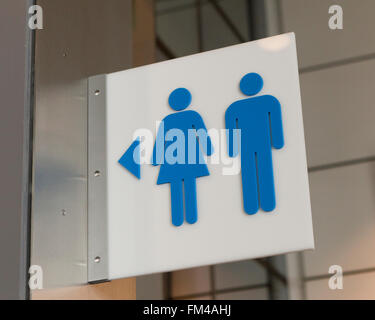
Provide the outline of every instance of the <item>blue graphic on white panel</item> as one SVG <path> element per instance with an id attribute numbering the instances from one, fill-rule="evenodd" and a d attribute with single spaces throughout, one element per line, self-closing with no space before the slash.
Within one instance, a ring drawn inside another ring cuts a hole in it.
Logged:
<path id="1" fill-rule="evenodd" d="M 182 111 L 190 105 L 192 98 L 190 92 L 185 88 L 178 88 L 171 93 L 168 101 L 171 108 L 178 112 L 169 115 L 164 118 L 159 126 L 155 143 L 153 149 L 151 162 L 153 166 L 161 165 L 156 184 L 162 184 L 169 183 L 171 190 L 171 207 L 172 225 L 181 226 L 185 219 L 188 224 L 196 224 L 198 217 L 196 178 L 208 176 L 209 172 L 203 154 L 209 156 L 213 154 L 212 143 L 203 120 L 199 113 L 195 111 Z M 250 215 L 257 213 L 260 207 L 265 211 L 273 211 L 276 206 L 273 168 L 272 159 L 272 148 L 281 149 L 284 145 L 281 110 L 280 102 L 270 94 L 243 99 L 235 102 L 229 106 L 225 113 L 225 126 L 228 131 L 227 147 L 229 156 L 234 157 L 240 155 L 243 193 L 243 201 L 244 211 Z M 140 141 L 138 137 L 127 150 L 118 162 L 140 180 Z M 263 79 L 258 73 L 247 73 L 240 82 L 240 89 L 246 96 L 253 96 L 259 93 L 263 86 Z M 237 136 L 240 131 L 240 137 Z"/>
<path id="2" fill-rule="evenodd" d="M 282 124 L 281 107 L 279 101 L 274 97 L 270 95 L 264 95 L 236 101 L 227 108 L 225 115 L 225 123 L 230 135 L 228 141 L 228 153 L 230 157 L 236 157 L 240 151 L 244 210 L 247 214 L 255 214 L 259 209 L 259 205 L 265 211 L 270 211 L 274 210 L 276 205 L 273 168 L 272 159 L 272 146 L 276 149 L 281 149 L 284 145 L 284 141 Z M 240 89 L 242 93 L 248 96 L 253 96 L 260 92 L 263 86 L 263 79 L 258 73 L 249 73 L 243 77 L 240 83 Z M 233 143 L 233 129 L 241 129 L 241 145 L 240 150 Z"/>
<path id="3" fill-rule="evenodd" d="M 172 224 L 179 227 L 184 221 L 184 211 L 186 222 L 192 224 L 196 222 L 198 217 L 197 209 L 196 178 L 201 177 L 208 176 L 209 172 L 202 153 L 203 152 L 210 157 L 213 151 L 212 144 L 203 120 L 199 113 L 192 111 L 180 111 L 187 108 L 191 102 L 191 94 L 186 88 L 178 88 L 171 93 L 169 99 L 169 104 L 172 109 L 180 112 L 168 115 L 162 121 L 158 131 L 153 151 L 152 162 L 153 165 L 161 165 L 157 182 L 158 184 L 170 183 L 171 193 Z"/>

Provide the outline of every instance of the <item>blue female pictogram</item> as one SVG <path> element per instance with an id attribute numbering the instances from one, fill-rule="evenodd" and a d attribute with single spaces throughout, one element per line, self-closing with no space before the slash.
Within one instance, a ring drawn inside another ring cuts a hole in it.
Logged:
<path id="1" fill-rule="evenodd" d="M 188 223 L 192 224 L 197 221 L 197 207 L 196 184 L 196 178 L 201 177 L 208 176 L 209 172 L 203 156 L 203 152 L 209 157 L 213 151 L 211 141 L 202 118 L 196 111 L 182 111 L 190 105 L 191 101 L 191 94 L 186 88 L 178 88 L 171 93 L 168 101 L 171 108 L 179 112 L 168 115 L 162 121 L 159 127 L 153 151 L 152 164 L 156 166 L 161 165 L 157 182 L 158 186 L 160 184 L 170 183 L 171 193 L 171 201 L 172 223 L 175 227 L 183 224 L 185 210 L 185 218 Z"/>

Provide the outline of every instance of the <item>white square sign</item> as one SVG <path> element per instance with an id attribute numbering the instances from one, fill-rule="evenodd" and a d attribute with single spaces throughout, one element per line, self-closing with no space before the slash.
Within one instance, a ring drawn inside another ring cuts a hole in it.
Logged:
<path id="1" fill-rule="evenodd" d="M 109 279 L 119 278 L 274 255 L 295 251 L 314 248 L 297 59 L 294 33 L 290 33 L 115 73 L 105 75 L 106 105 L 106 154 Z M 191 156 L 190 141 L 186 136 L 179 137 L 180 133 L 186 134 L 189 130 L 193 132 L 196 154 L 190 158 L 200 163 L 183 162 Z M 230 132 L 240 133 L 240 143 L 235 143 L 233 157 L 229 157 Z M 152 148 L 159 138 L 162 142 L 158 160 L 152 166 Z M 208 135 L 211 139 L 213 150 L 209 147 L 209 141 L 204 141 Z M 156 135 L 161 123 L 165 128 Z M 176 144 L 180 138 L 187 145 Z M 194 136 L 200 128 L 202 135 Z"/>

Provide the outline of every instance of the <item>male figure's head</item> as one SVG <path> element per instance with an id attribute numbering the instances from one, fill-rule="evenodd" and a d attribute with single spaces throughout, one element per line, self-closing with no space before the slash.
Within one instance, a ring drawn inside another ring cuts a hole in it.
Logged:
<path id="1" fill-rule="evenodd" d="M 252 96 L 255 95 L 260 92 L 263 87 L 263 80 L 261 76 L 259 74 L 255 73 L 248 73 L 241 79 L 240 84 L 240 89 L 242 93 L 248 96 Z"/>

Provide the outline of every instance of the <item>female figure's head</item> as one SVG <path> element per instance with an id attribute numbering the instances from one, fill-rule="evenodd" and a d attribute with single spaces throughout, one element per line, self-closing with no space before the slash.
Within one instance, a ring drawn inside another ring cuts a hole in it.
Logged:
<path id="1" fill-rule="evenodd" d="M 171 108 L 177 111 L 180 111 L 185 109 L 190 105 L 192 98 L 191 93 L 185 88 L 176 88 L 170 95 L 168 101 Z"/>

